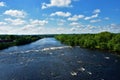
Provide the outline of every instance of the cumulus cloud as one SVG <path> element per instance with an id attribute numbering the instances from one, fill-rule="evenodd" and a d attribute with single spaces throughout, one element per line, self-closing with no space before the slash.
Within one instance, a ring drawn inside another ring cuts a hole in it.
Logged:
<path id="1" fill-rule="evenodd" d="M 120 33 L 120 24 L 116 24 L 112 23 L 113 24 L 106 25 L 102 27 L 101 27 L 100 31 L 102 32 L 103 31 L 107 31 L 116 33 Z"/>
<path id="2" fill-rule="evenodd" d="M 42 27 L 45 26 L 46 23 L 47 25 L 48 21 L 44 20 L 39 20 L 35 19 L 34 21 L 34 19 L 30 19 L 26 21 L 25 21 L 20 18 L 18 19 L 6 18 L 5 17 L 4 22 L 0 22 L 0 27 L 1 25 L 0 30 L 0 34 L 44 34 L 46 32 L 46 28 Z M 7 23 L 4 25 L 2 24 Z M 17 27 L 18 26 L 20 27 Z"/>
<path id="3" fill-rule="evenodd" d="M 69 17 L 68 20 L 71 21 L 76 21 L 80 19 L 80 18 L 84 18 L 84 15 L 74 15 L 73 17 Z"/>
<path id="4" fill-rule="evenodd" d="M 85 20 L 89 20 L 95 18 L 97 18 L 99 14 L 101 11 L 100 9 L 96 9 L 93 11 L 93 15 L 92 16 L 88 16 L 83 19 Z M 93 22 L 94 22 L 94 21 L 93 20 Z"/>
<path id="5" fill-rule="evenodd" d="M 96 9 L 92 12 L 95 14 L 97 14 L 101 12 L 101 10 L 100 9 Z"/>
<path id="6" fill-rule="evenodd" d="M 2 7 L 6 6 L 5 2 L 0 2 L 0 7 Z"/>
<path id="7" fill-rule="evenodd" d="M 19 10 L 15 10 L 9 9 L 11 10 L 6 10 L 3 14 L 7 15 L 18 18 L 26 18 L 24 17 L 28 14 L 26 12 Z"/>
<path id="8" fill-rule="evenodd" d="M 64 28 L 63 27 L 59 27 L 58 29 L 57 27 L 57 31 L 64 31 Z"/>
<path id="9" fill-rule="evenodd" d="M 71 31 L 73 31 L 77 33 L 93 33 L 93 28 L 95 27 L 91 25 L 87 25 L 79 24 L 79 27 L 75 26 L 71 28 Z"/>
<path id="10" fill-rule="evenodd" d="M 69 12 L 65 12 L 59 11 L 54 13 L 53 13 L 49 16 L 60 16 L 64 17 L 68 17 L 72 14 Z"/>
<path id="11" fill-rule="evenodd" d="M 31 18 L 30 23 L 31 25 L 36 26 L 43 26 L 49 22 L 45 20 L 32 20 Z"/>
<path id="12" fill-rule="evenodd" d="M 94 23 L 102 21 L 99 19 L 95 19 L 97 20 L 90 20 L 91 23 Z"/>
<path id="13" fill-rule="evenodd" d="M 89 20 L 95 18 L 97 18 L 99 14 L 94 14 L 94 15 L 87 17 L 83 18 L 86 20 Z"/>
<path id="14" fill-rule="evenodd" d="M 43 3 L 42 4 L 42 9 L 44 9 L 50 7 L 56 6 L 57 7 L 69 7 L 72 1 L 70 0 L 50 0 L 50 3 L 49 4 Z"/>
<path id="15" fill-rule="evenodd" d="M 8 23 L 4 22 L 0 22 L 0 25 L 6 25 Z"/>
<path id="16" fill-rule="evenodd" d="M 26 22 L 24 20 L 20 19 L 16 19 L 6 18 L 5 21 L 6 21 L 10 24 L 13 25 L 17 25 L 15 26 L 19 25 L 22 25 Z"/>
<path id="17" fill-rule="evenodd" d="M 59 21 L 63 23 L 67 22 L 65 21 L 67 20 L 60 19 Z"/>
<path id="18" fill-rule="evenodd" d="M 63 26 L 66 21 L 62 19 L 61 19 L 59 20 L 58 21 L 58 25 L 62 26 L 62 24 Z"/>
<path id="19" fill-rule="evenodd" d="M 82 33 L 98 33 L 104 31 L 108 31 L 118 33 L 120 32 L 120 24 L 111 24 L 103 26 L 97 26 L 82 24 L 78 24 L 82 27 L 78 27 L 76 26 L 69 28 L 71 29 L 64 27 L 52 27 L 54 28 L 48 27 L 36 27 L 30 24 L 26 24 L 28 25 L 24 25 L 23 27 L 12 27 L 8 25 L 6 26 L 1 26 L 0 29 L 0 34 L 53 34 L 68 33 L 79 33 L 77 34 Z"/>
<path id="20" fill-rule="evenodd" d="M 13 29 L 7 26 L 1 26 L 0 29 L 0 34 L 8 34 L 10 30 L 11 32 Z"/>
<path id="21" fill-rule="evenodd" d="M 29 31 L 30 29 L 30 31 L 34 29 L 36 27 L 34 25 L 28 24 L 27 25 L 23 25 L 25 26 L 20 29 L 24 31 Z"/>
<path id="22" fill-rule="evenodd" d="M 71 24 L 70 22 L 70 26 L 76 26 L 80 24 L 76 22 L 72 22 Z"/>
<path id="23" fill-rule="evenodd" d="M 83 24 L 85 25 L 82 24 L 78 24 L 82 27 L 73 26 L 71 29 L 71 31 L 73 31 L 77 33 L 97 33 L 101 32 L 106 31 L 117 33 L 119 33 L 120 31 L 120 27 L 119 29 L 120 25 L 120 24 L 110 24 L 102 26 L 95 26 L 91 25 L 87 24 L 89 25 Z"/>
<path id="24" fill-rule="evenodd" d="M 18 34 L 43 34 L 43 31 L 42 31 L 44 28 L 43 26 L 49 22 L 45 20 L 33 20 L 33 19 L 30 19 L 27 24 L 27 23 L 23 25 L 22 27 L 18 28 L 17 29 L 14 29 L 14 31 L 11 31 L 12 33 L 17 33 L 18 32 Z M 16 31 L 15 31 L 16 30 Z M 45 31 L 45 30 L 44 31 Z"/>
<path id="25" fill-rule="evenodd" d="M 70 30 L 72 31 L 76 31 L 76 28 L 71 28 Z"/>

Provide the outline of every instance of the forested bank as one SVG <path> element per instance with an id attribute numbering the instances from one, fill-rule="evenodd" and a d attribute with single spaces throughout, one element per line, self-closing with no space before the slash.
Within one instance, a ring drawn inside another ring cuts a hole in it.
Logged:
<path id="1" fill-rule="evenodd" d="M 42 38 L 41 36 L 29 35 L 0 35 L 0 50 L 7 48 L 11 46 L 15 46 L 27 44 Z"/>
<path id="2" fill-rule="evenodd" d="M 120 54 L 120 33 L 114 34 L 116 33 L 104 32 L 100 32 L 102 33 L 94 34 L 65 34 L 57 35 L 55 38 L 59 40 L 63 43 L 71 46 L 78 46 L 86 48 L 95 49 L 106 50 L 115 52 L 119 54 Z"/>

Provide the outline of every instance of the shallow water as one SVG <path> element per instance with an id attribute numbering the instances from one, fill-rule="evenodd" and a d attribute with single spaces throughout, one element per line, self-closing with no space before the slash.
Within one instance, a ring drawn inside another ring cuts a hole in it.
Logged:
<path id="1" fill-rule="evenodd" d="M 53 38 L 44 38 L 32 43 L 27 45 L 10 47 L 10 48 L 3 50 L 0 51 L 0 80 L 120 80 L 120 57 L 117 56 L 109 53 L 110 52 L 104 52 L 96 50 L 93 50 L 83 49 L 79 47 L 72 47 L 61 44 L 60 42 Z"/>

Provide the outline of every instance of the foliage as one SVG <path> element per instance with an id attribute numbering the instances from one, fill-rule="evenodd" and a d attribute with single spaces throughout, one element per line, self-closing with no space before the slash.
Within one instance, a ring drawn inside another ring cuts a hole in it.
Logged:
<path id="1" fill-rule="evenodd" d="M 102 33 L 94 34 L 65 34 L 57 35 L 55 38 L 61 41 L 62 43 L 67 44 L 73 46 L 79 46 L 92 49 L 98 49 L 105 50 L 114 51 L 119 53 L 120 51 L 120 36 L 119 32 L 118 34 L 107 32 L 100 32 Z"/>
<path id="2" fill-rule="evenodd" d="M 9 47 L 12 46 L 22 45 L 30 43 L 37 40 L 41 38 L 41 36 L 29 35 L 0 35 L 0 49 L 4 49 Z"/>

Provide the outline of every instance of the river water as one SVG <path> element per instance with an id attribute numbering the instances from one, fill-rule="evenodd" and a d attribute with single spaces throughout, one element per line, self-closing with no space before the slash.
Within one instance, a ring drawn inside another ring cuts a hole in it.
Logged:
<path id="1" fill-rule="evenodd" d="M 10 47 L 11 48 L 5 49 L 0 51 L 0 80 L 120 80 L 120 57 L 116 55 L 110 54 L 109 52 L 105 52 L 96 50 L 93 50 L 83 49 L 79 47 L 72 47 L 65 45 L 61 44 L 60 42 L 53 38 L 44 38 L 37 41 L 27 45 Z"/>

